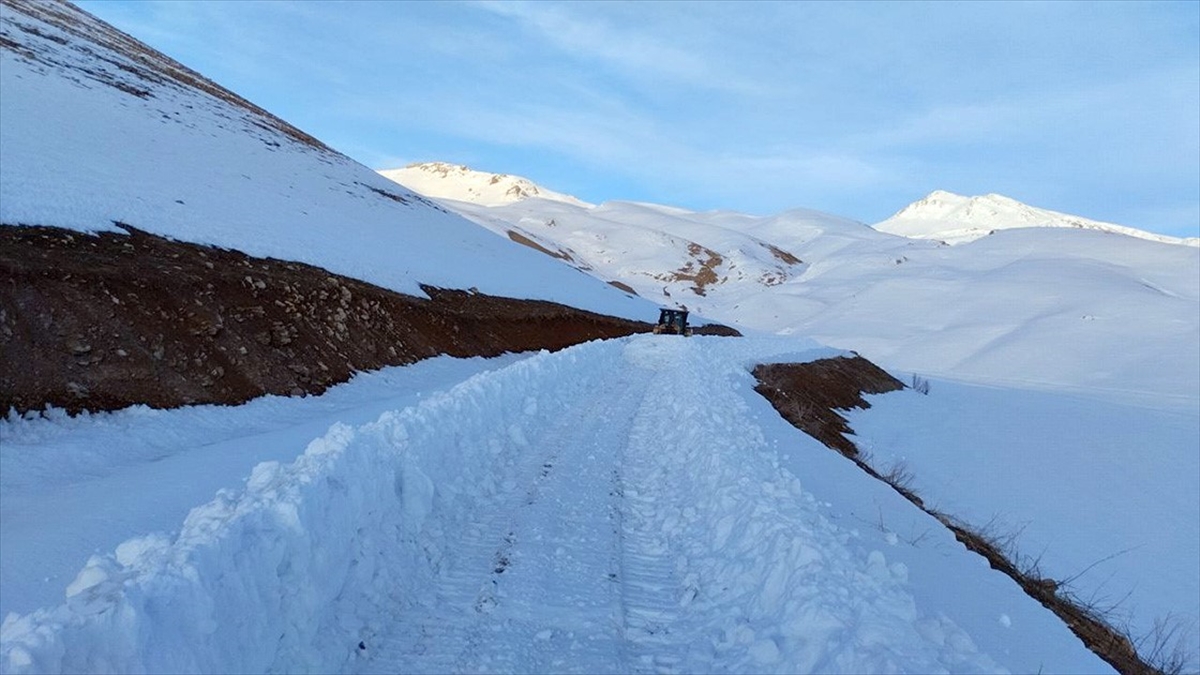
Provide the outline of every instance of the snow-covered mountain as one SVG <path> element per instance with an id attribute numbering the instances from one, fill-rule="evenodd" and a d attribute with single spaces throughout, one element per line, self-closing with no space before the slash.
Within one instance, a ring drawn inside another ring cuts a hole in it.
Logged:
<path id="1" fill-rule="evenodd" d="M 700 215 L 686 210 L 651 204 L 611 202 L 596 206 L 533 184 L 528 179 L 508 176 L 502 178 L 522 187 L 523 194 L 543 199 L 511 198 L 497 201 L 460 187 L 492 184 L 499 176 L 456 166 L 449 172 L 443 171 L 444 164 L 424 164 L 404 169 L 379 172 L 421 193 L 446 202 L 493 231 L 625 288 L 636 288 L 638 293 L 664 304 L 695 307 L 694 296 L 705 297 L 717 287 L 735 286 L 742 282 L 765 287 L 774 286 L 802 274 L 807 267 L 802 259 L 740 227 L 755 220 L 729 211 Z M 824 214 L 796 211 L 797 217 L 832 222 L 851 231 L 864 229 L 863 225 Z"/>
<path id="2" fill-rule="evenodd" d="M 496 206 L 459 201 L 445 203 L 483 226 L 662 305 L 681 305 L 728 324 L 774 333 L 808 335 L 859 352 L 889 367 L 944 376 L 1126 396 L 1131 393 L 1195 406 L 1200 397 L 1200 249 L 1081 227 L 1007 229 L 1021 213 L 1036 222 L 1037 211 L 1011 203 L 990 221 L 985 201 L 957 201 L 945 196 L 908 211 L 958 218 L 964 212 L 977 223 L 993 222 L 996 233 L 966 246 L 949 247 L 939 241 L 896 236 L 845 218 L 800 209 L 762 218 L 725 211 L 701 213 L 651 204 L 609 202 L 596 206 L 528 199 Z M 489 174 L 468 174 L 474 182 L 487 182 Z"/>
<path id="3" fill-rule="evenodd" d="M 464 166 L 438 162 L 411 164 L 403 168 L 379 171 L 383 176 L 402 184 L 417 192 L 435 198 L 469 202 L 489 206 L 503 205 L 533 198 L 564 202 L 580 206 L 589 205 L 571 196 L 545 189 L 524 178 L 505 174 L 492 174 L 472 170 Z"/>
<path id="4" fill-rule="evenodd" d="M 820 326 L 900 359 L 921 340 L 975 350 L 984 336 L 1003 367 L 1029 377 L 1009 341 L 1036 341 L 1037 317 L 1001 309 L 1053 286 L 1060 297 L 1017 302 L 1066 323 L 1083 299 L 1109 295 L 1129 326 L 1131 359 L 1155 355 L 1184 376 L 1189 363 L 1173 350 L 1194 333 L 1189 261 L 1150 241 L 1116 258 L 1102 241 L 1000 235 L 956 249 L 882 234 L 860 223 L 803 210 L 765 219 L 624 203 L 597 206 L 535 198 L 467 210 L 499 237 L 330 150 L 317 140 L 66 3 L 2 0 L 0 20 L 0 353 L 6 370 L 31 369 L 7 348 L 21 340 L 96 372 L 141 352 L 155 364 L 148 384 L 168 388 L 172 361 L 203 362 L 239 324 L 274 310 L 264 270 L 274 265 L 318 281 L 303 306 L 338 317 L 388 312 L 359 292 L 361 282 L 420 296 L 432 284 L 488 304 L 486 293 L 556 301 L 618 315 L 646 318 L 658 302 L 683 302 L 781 326 L 777 335 L 733 339 L 632 336 L 484 360 L 441 357 L 360 375 L 317 396 L 262 396 L 243 405 L 129 409 L 70 417 L 56 410 L 0 419 L 0 672 L 105 672 L 1108 672 L 1062 621 L 964 546 L 942 522 L 785 421 L 755 389 L 755 363 L 808 363 L 848 355 L 795 332 Z M 1159 387 L 1148 408 L 1125 399 L 1100 407 L 1057 384 L 1036 398 L 1020 388 L 967 386 L 935 379 L 928 397 L 910 390 L 860 442 L 866 455 L 913 462 L 926 501 L 982 525 L 997 502 L 1030 527 L 1029 551 L 1046 551 L 1043 589 L 1106 556 L 1101 583 L 1063 584 L 1064 593 L 1136 590 L 1135 637 L 1166 611 L 1195 617 L 1198 504 L 1195 411 Z M 52 280 L 80 277 L 102 291 L 163 263 L 167 287 L 99 297 L 70 331 L 37 291 Z M 193 287 L 216 298 L 214 316 L 165 317 L 150 330 L 120 325 L 118 309 Z M 117 262 L 25 270 L 48 254 L 99 249 L 105 231 Z M 1122 375 L 1139 391 L 1158 381 L 1112 356 L 1108 326 L 1096 342 L 1114 367 L 1093 390 Z M 267 325 L 254 339 L 270 353 L 291 349 L 306 323 Z M 1063 356 L 1074 379 L 1089 343 L 1069 331 L 1039 345 Z M 555 331 L 551 316 L 524 311 L 498 321 L 532 339 Z M 136 333 L 129 346 L 71 343 L 74 330 Z M 168 246 L 164 262 L 142 255 L 136 232 L 160 242 L 213 244 L 227 251 Z M 342 326 L 323 348 L 332 359 L 366 338 Z M 160 345 L 163 332 L 192 333 L 199 347 L 174 355 Z M 425 322 L 432 332 L 460 333 L 446 315 L 388 316 Z M 53 236 L 11 236 L 30 224 L 64 228 Z M 1168 313 L 1178 319 L 1177 334 L 1156 335 Z M 233 277 L 236 293 L 217 287 L 217 272 Z M 292 367 L 320 369 L 318 357 Z"/>
<path id="5" fill-rule="evenodd" d="M 1036 227 L 1084 229 L 1117 234 L 1164 243 L 1200 246 L 1200 238 L 1179 238 L 1156 234 L 1133 228 L 1088 219 L 1030 206 L 999 194 L 967 197 L 939 190 L 911 204 L 873 227 L 881 231 L 912 238 L 939 240 L 953 245 L 971 242 L 1001 230 Z"/>
<path id="6" fill-rule="evenodd" d="M 1192 572 L 1200 554 L 1200 485 L 1196 485 L 1200 442 L 1200 249 L 1084 228 L 1008 228 L 964 246 L 892 235 L 851 220 L 802 209 L 763 218 L 730 212 L 699 212 L 648 204 L 609 202 L 593 207 L 528 200 L 496 207 L 445 201 L 483 226 L 660 303 L 682 305 L 727 323 L 782 335 L 804 335 L 863 354 L 888 368 L 938 377 L 943 404 L 889 400 L 885 421 L 858 414 L 859 444 L 886 463 L 930 477 L 926 497 L 1002 530 L 1024 530 L 1023 545 L 1046 552 L 1043 561 L 1055 569 L 1105 567 L 1107 577 L 1089 575 L 1084 593 L 1100 600 L 1130 591 L 1124 619 L 1149 634 L 1154 615 L 1200 616 L 1200 607 L 1174 604 L 1178 590 L 1199 591 Z M 1178 550 L 1150 553 L 1151 541 L 1173 541 Z M 1168 524 L 1162 535 L 1147 535 L 1147 521 Z M 1157 494 L 1179 496 L 1163 501 L 1146 495 L 1147 484 Z M 1031 470 L 1048 481 L 1033 488 Z M 1185 569 L 1165 560 L 1189 560 Z M 1062 480 L 1072 485 L 1066 502 Z M 1188 531 L 1186 539 L 1166 533 Z"/>
<path id="7" fill-rule="evenodd" d="M 460 217 L 417 196 L 222 87 L 71 6 L 54 2 L 5 2 L 2 35 L 4 122 L 0 129 L 4 168 L 0 176 L 0 223 L 55 226 L 83 231 L 119 231 L 114 221 L 174 239 L 237 249 L 251 255 L 303 262 L 396 291 L 422 296 L 421 284 L 445 288 L 474 288 L 493 295 L 551 300 L 606 313 L 644 317 L 654 309 L 527 250 L 495 239 Z"/>

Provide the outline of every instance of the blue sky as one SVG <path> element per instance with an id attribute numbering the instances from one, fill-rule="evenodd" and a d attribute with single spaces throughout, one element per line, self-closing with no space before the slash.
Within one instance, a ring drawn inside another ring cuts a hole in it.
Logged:
<path id="1" fill-rule="evenodd" d="M 462 163 L 481 170 L 517 174 L 594 203 L 614 199 L 647 201 L 700 210 L 729 209 L 763 215 L 802 206 L 875 223 L 937 188 L 970 195 L 998 192 L 1033 205 L 1176 236 L 1200 236 L 1200 2 L 753 3 L 176 2 L 79 1 L 81 6 L 376 169 L 434 160 Z"/>

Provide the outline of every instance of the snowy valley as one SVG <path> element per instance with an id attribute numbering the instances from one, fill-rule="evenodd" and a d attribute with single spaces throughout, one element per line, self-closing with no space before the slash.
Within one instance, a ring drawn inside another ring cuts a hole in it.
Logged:
<path id="1" fill-rule="evenodd" d="M 807 209 L 763 217 L 620 201 L 593 205 L 526 180 L 438 162 L 377 173 L 67 3 L 4 0 L 0 7 L 0 376 L 9 408 L 0 429 L 0 672 L 848 672 L 1136 672 L 1131 660 L 1101 659 L 1063 620 L 965 545 L 928 511 L 935 509 L 1010 545 L 1015 562 L 1112 623 L 1154 667 L 1195 667 L 1200 589 L 1200 247 L 1070 218 L 1055 227 L 1017 227 L 1053 212 L 938 193 L 875 227 Z M 868 397 L 870 408 L 843 411 L 862 459 L 919 496 L 924 509 L 782 417 L 755 388 L 757 364 L 816 364 L 854 350 L 914 386 Z M 698 318 L 737 327 L 746 337 L 645 335 L 660 306 L 686 306 Z M 176 390 L 168 376 L 195 386 L 194 400 L 104 397 L 132 381 Z"/>
<path id="2" fill-rule="evenodd" d="M 876 227 L 828 214 L 799 209 L 764 218 L 732 212 L 693 212 L 668 206 L 613 201 L 594 206 L 562 198 L 513 195 L 503 204 L 479 203 L 472 196 L 497 176 L 463 169 L 447 174 L 419 165 L 382 173 L 405 184 L 423 185 L 425 193 L 495 232 L 538 249 L 605 280 L 620 283 L 657 304 L 681 306 L 732 325 L 777 334 L 797 334 L 856 351 L 888 367 L 934 376 L 1088 392 L 1193 405 L 1200 390 L 1200 251 L 1192 240 L 1158 241 L 1107 231 L 1030 226 L 1022 214 L 1044 211 L 1022 206 L 992 218 L 994 234 L 955 247 L 929 238 L 959 229 L 957 210 L 944 211 L 945 193 L 920 201 Z M 896 236 L 885 231 L 919 213 L 929 226 L 920 238 Z"/>

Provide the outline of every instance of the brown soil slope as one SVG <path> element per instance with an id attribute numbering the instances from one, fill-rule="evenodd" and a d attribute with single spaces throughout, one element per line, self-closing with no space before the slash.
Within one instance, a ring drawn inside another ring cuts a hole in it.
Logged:
<path id="1" fill-rule="evenodd" d="M 535 349 L 558 349 L 584 341 L 649 331 L 650 324 L 601 315 L 549 302 L 494 297 L 466 291 L 425 288 L 431 299 L 403 295 L 301 263 L 252 257 L 239 252 L 171 240 L 126 227 L 127 232 L 92 235 L 50 227 L 0 226 L 0 412 L 38 410 L 49 404 L 72 412 L 116 409 L 141 403 L 164 408 L 196 403 L 236 404 L 261 395 L 318 393 L 360 371 L 411 363 L 434 355 L 485 356 Z"/>
<path id="2" fill-rule="evenodd" d="M 863 357 L 856 356 L 852 358 L 839 357 L 798 364 L 769 364 L 756 366 L 753 373 L 759 383 L 754 389 L 769 400 L 783 418 L 829 447 L 851 458 L 856 457 L 859 451 L 845 435 L 852 433 L 847 421 L 837 410 L 871 407 L 861 395 L 883 393 L 903 389 L 905 385 Z"/>

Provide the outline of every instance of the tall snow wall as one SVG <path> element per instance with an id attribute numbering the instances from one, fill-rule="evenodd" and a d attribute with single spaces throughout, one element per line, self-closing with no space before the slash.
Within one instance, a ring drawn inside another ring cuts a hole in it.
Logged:
<path id="1" fill-rule="evenodd" d="M 544 352 L 498 372 L 477 376 L 414 407 L 384 415 L 376 422 L 356 429 L 336 424 L 290 465 L 268 462 L 257 465 L 242 492 L 221 491 L 212 502 L 192 510 L 174 541 L 161 534 L 126 541 L 111 555 L 93 557 L 67 590 L 66 604 L 23 616 L 9 615 L 0 628 L 0 669 L 4 672 L 333 672 L 343 670 L 372 630 L 371 617 L 381 615 L 390 598 L 426 584 L 440 555 L 438 530 L 454 520 L 425 518 L 435 506 L 444 514 L 464 513 L 471 502 L 499 489 L 496 478 L 526 444 L 524 429 L 571 407 L 612 362 L 596 354 L 619 348 L 619 342 L 594 342 L 553 354 Z"/>

